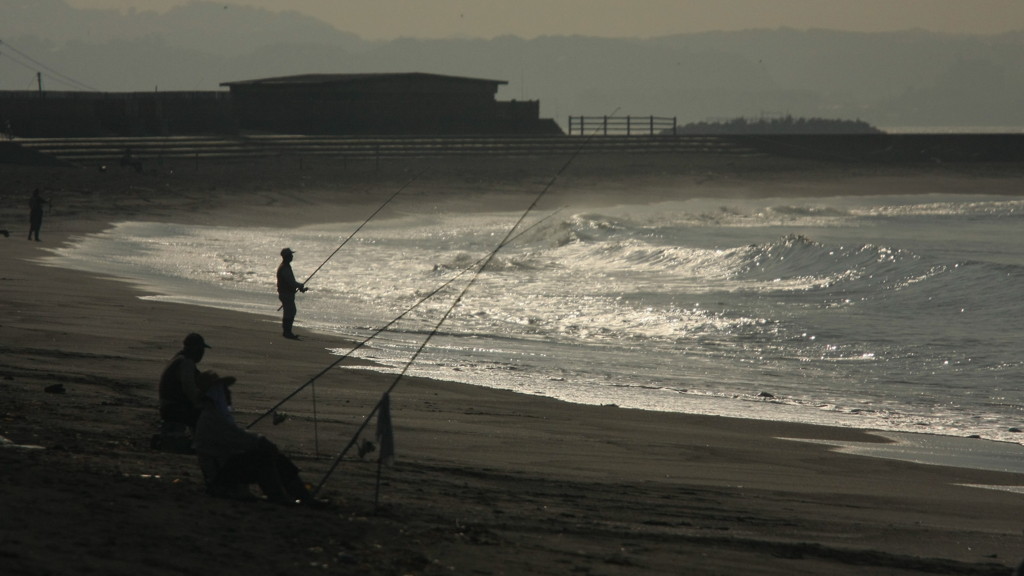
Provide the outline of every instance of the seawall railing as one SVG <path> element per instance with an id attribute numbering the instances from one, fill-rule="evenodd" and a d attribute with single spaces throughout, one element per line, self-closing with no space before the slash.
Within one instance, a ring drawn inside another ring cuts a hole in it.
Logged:
<path id="1" fill-rule="evenodd" d="M 718 137 L 698 136 L 646 138 L 611 136 L 582 141 L 569 136 L 502 137 L 357 137 L 288 135 L 249 135 L 236 137 L 143 137 L 15 139 L 12 143 L 67 163 L 81 165 L 115 165 L 126 157 L 147 162 L 175 159 L 203 160 L 269 157 L 327 157 L 361 159 L 400 157 L 483 156 L 617 153 L 624 154 L 681 153 L 756 154 L 755 150 Z"/>
<path id="2" fill-rule="evenodd" d="M 569 116 L 568 123 L 568 134 L 578 136 L 600 135 L 605 136 L 613 135 L 636 136 L 675 136 L 677 131 L 677 119 L 673 117 L 643 116 Z"/>

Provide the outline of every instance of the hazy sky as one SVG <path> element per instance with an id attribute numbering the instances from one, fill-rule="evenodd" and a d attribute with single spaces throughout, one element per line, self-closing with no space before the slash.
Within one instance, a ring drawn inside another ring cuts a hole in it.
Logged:
<path id="1" fill-rule="evenodd" d="M 453 36 L 490 38 L 506 34 L 529 38 L 541 35 L 585 35 L 615 37 L 637 36 L 646 37 L 675 33 L 781 27 L 820 28 L 860 31 L 885 31 L 915 28 L 944 32 L 985 34 L 1024 29 L 1024 0 L 220 0 L 225 6 L 244 5 L 279 11 L 292 10 L 310 15 L 367 39 L 390 39 L 398 37 L 440 38 Z M 64 0 L 78 8 L 108 8 L 164 11 L 172 6 L 187 4 L 192 0 Z"/>

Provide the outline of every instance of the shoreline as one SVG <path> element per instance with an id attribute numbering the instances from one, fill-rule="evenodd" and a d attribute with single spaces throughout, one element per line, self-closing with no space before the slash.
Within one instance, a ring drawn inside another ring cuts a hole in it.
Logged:
<path id="1" fill-rule="evenodd" d="M 796 418 L 747 416 L 656 409 L 615 404 L 614 408 L 657 414 L 701 415 L 727 419 L 746 420 L 848 430 L 873 436 L 875 440 L 825 440 L 814 438 L 795 439 L 829 446 L 832 450 L 876 458 L 899 460 L 905 462 L 987 471 L 1024 474 L 1024 444 L 1015 441 L 949 432 L 879 428 L 854 422 L 857 418 L 849 414 L 835 414 L 832 419 L 844 419 L 846 423 L 828 423 Z M 278 314 L 204 304 L 164 293 L 151 293 L 142 282 L 123 277 L 111 277 L 106 280 L 130 284 L 139 299 L 202 310 L 214 310 L 247 315 L 267 325 L 266 331 L 271 332 L 280 320 Z M 376 361 L 346 356 L 361 340 L 342 333 L 300 323 L 296 327 L 319 342 L 336 340 L 340 346 L 334 350 L 345 352 L 345 365 L 372 371 L 384 380 L 396 376 L 400 370 L 397 366 L 387 370 L 378 370 L 371 366 Z M 453 385 L 468 386 L 479 389 L 505 391 L 522 396 L 547 398 L 571 406 L 599 407 L 603 405 L 529 393 L 498 386 L 484 386 L 460 379 L 440 379 Z M 38 265 L 82 272 L 82 270 L 39 260 Z M 340 357 L 325 349 L 324 365 L 331 364 L 330 359 Z M 405 376 L 414 379 L 439 380 L 428 376 Z M 364 346 L 368 351 L 374 348 L 372 343 Z M 1018 490 L 1024 492 L 1023 482 Z"/>
<path id="2" fill-rule="evenodd" d="M 814 427 L 835 428 L 866 433 L 878 438 L 874 441 L 799 439 L 829 446 L 836 451 L 916 463 L 999 472 L 1024 473 L 1024 446 L 1019 442 L 963 434 L 879 428 L 857 424 L 849 414 L 837 414 L 832 418 L 850 420 L 846 424 L 818 422 L 778 417 L 739 416 L 731 414 L 709 414 L 721 418 L 783 423 Z M 110 281 L 123 282 L 132 286 L 139 299 L 204 310 L 215 310 L 248 315 L 268 325 L 267 330 L 272 331 L 280 319 L 276 314 L 198 303 L 166 293 L 150 293 L 143 282 L 123 277 L 109 277 Z M 335 340 L 346 344 L 336 350 L 351 351 L 360 341 L 341 333 L 300 324 L 297 328 L 319 341 Z M 573 406 L 602 406 L 597 404 L 543 396 L 496 386 L 483 386 L 464 380 L 443 380 L 452 384 L 484 389 L 505 391 L 529 397 L 537 396 L 547 398 Z M 615 404 L 615 408 L 653 413 L 694 415 L 700 412 L 665 410 Z M 347 366 L 369 365 L 375 361 L 348 356 L 345 360 Z M 366 367 L 385 379 L 396 375 L 400 369 L 380 370 Z M 83 272 L 79 269 L 37 259 L 39 265 Z M 325 350 L 328 354 L 323 363 L 330 364 L 327 359 L 339 357 Z M 373 350 L 372 342 L 367 348 Z"/>
<path id="3" fill-rule="evenodd" d="M 339 193 L 299 197 L 286 190 L 186 190 L 174 199 L 147 192 L 78 192 L 73 223 L 60 211 L 44 220 L 43 243 L 26 245 L 15 229 L 0 245 L 7 268 L 0 274 L 4 297 L 0 437 L 45 449 L 0 449 L 11 491 L 1 500 L 0 549 L 18 574 L 41 574 L 72 566 L 167 571 L 220 567 L 236 571 L 262 569 L 372 574 L 457 572 L 562 574 L 575 569 L 620 573 L 675 573 L 682 565 L 699 574 L 743 570 L 759 573 L 1006 573 L 1019 559 L 1019 517 L 1024 508 L 1017 495 L 962 486 L 1024 484 L 1024 476 L 845 455 L 819 445 L 780 438 L 878 442 L 862 430 L 586 406 L 455 383 L 408 378 L 393 399 L 398 465 L 384 470 L 383 508 L 373 510 L 373 461 L 346 460 L 324 488 L 337 505 L 327 512 L 283 511 L 268 505 L 216 500 L 203 495 L 194 458 L 149 450 L 146 444 L 155 427 L 155 379 L 185 333 L 199 330 L 213 347 L 201 367 L 240 378 L 235 398 L 241 422 L 255 416 L 325 365 L 325 350 L 343 339 L 316 333 L 297 343 L 283 340 L 267 317 L 146 300 L 127 283 L 31 262 L 47 247 L 129 215 L 172 221 L 268 222 L 329 204 L 341 212 Z M 327 468 L 327 454 L 358 425 L 392 379 L 389 375 L 347 369 L 334 371 L 316 390 L 320 403 L 336 407 L 311 438 L 309 397 L 283 409 L 293 417 L 282 426 L 256 426 L 296 458 L 312 482 Z M 197 515 L 214 545 L 169 559 L 166 542 L 194 530 Z M 358 190 L 348 193 L 344 208 L 377 202 Z M 66 394 L 45 394 L 42 387 L 63 383 Z M 509 193 L 489 200 L 512 203 L 523 196 Z M 89 526 L 89 536 L 73 536 L 81 525 Z M 230 210 L 240 200 L 249 208 Z"/>
<path id="4" fill-rule="evenodd" d="M 804 407 L 805 414 L 794 416 L 793 409 L 800 410 L 792 405 L 780 406 L 776 412 L 784 413 L 777 416 L 767 413 L 748 415 L 739 414 L 742 409 L 704 411 L 698 406 L 692 406 L 692 411 L 682 410 L 647 408 L 643 407 L 643 403 L 619 402 L 613 399 L 608 401 L 626 408 L 657 412 L 690 414 L 697 413 L 708 413 L 728 418 L 752 419 L 841 428 L 874 432 L 927 437 L 933 436 L 939 439 L 932 448 L 919 446 L 912 450 L 908 449 L 901 458 L 899 450 L 888 450 L 885 457 L 894 457 L 908 461 L 931 463 L 955 467 L 978 468 L 977 464 L 969 463 L 960 464 L 961 456 L 956 450 L 946 449 L 947 455 L 943 457 L 942 438 L 970 440 L 979 440 L 1000 445 L 1020 446 L 1024 452 L 1024 445 L 1012 438 L 994 437 L 988 434 L 970 435 L 972 431 L 937 431 L 920 428 L 916 430 L 896 427 L 876 427 L 873 422 L 857 422 L 858 418 L 849 414 L 837 413 L 817 417 L 821 411 Z M 155 301 L 207 308 L 241 312 L 251 314 L 268 322 L 277 316 L 268 307 L 264 310 L 256 310 L 252 302 L 233 306 L 227 302 L 205 301 L 194 301 L 201 298 L 193 292 L 187 295 L 161 291 L 154 283 L 152 289 L 144 278 L 135 279 L 120 277 L 116 279 L 133 285 L 142 292 L 156 292 L 141 298 Z M 306 332 L 318 332 L 321 338 L 359 338 L 352 335 L 342 333 L 322 324 L 303 325 L 300 313 L 299 324 Z M 1024 464 L 1017 465 L 1007 461 L 1005 466 L 1000 468 L 992 468 L 990 463 L 979 469 L 1001 471 L 1024 472 Z M 460 378 L 454 374 L 450 376 L 433 376 L 433 378 L 452 378 L 453 383 L 477 386 L 464 375 Z M 806 181 L 788 184 L 791 189 L 796 189 L 811 197 L 817 197 L 806 189 Z M 245 220 L 253 216 L 250 212 L 243 216 L 233 215 L 228 219 L 245 227 Z M 401 187 L 412 186 L 414 195 L 419 173 L 401 183 Z M 275 204 L 275 209 L 286 210 L 289 219 L 296 217 L 285 203 Z M 82 268 L 53 261 L 42 265 L 63 267 L 82 270 Z M 370 199 L 365 199 L 360 209 L 367 211 L 384 206 L 372 206 Z M 563 400 L 571 404 L 586 405 L 596 405 L 592 403 L 565 400 L 554 393 L 552 397 Z M 990 190 L 981 190 L 975 186 L 970 189 L 970 193 L 991 195 Z M 402 212 L 389 214 L 385 212 L 377 220 L 393 217 L 403 217 Z M 362 215 L 344 214 L 353 224 L 358 222 Z M 663 192 L 659 191 L 653 195 L 658 202 L 665 201 Z M 376 370 L 383 375 L 393 374 L 398 370 L 396 366 L 393 370 Z M 515 387 L 486 386 L 484 387 L 502 390 L 515 390 Z M 395 192 L 382 185 L 381 190 L 385 196 Z M 337 217 L 337 212 L 328 207 L 324 207 L 323 211 Z M 994 453 L 1002 453 L 1006 451 L 998 448 L 991 448 L 985 452 Z M 439 194 L 441 203 L 454 201 L 450 198 L 444 199 L 445 194 Z M 486 210 L 485 206 L 478 204 L 472 204 L 472 209 Z M 687 199 L 702 200 L 709 200 L 702 196 L 694 196 Z M 459 209 L 470 209 L 465 203 L 458 203 Z M 104 223 L 107 230 L 119 222 Z M 911 196 L 918 194 L 932 195 L 937 193 L 914 192 Z M 843 449 L 856 450 L 856 445 L 842 447 Z M 819 178 L 810 181 L 828 181 L 830 178 Z M 324 202 L 325 198 L 319 197 L 314 202 Z M 773 197 L 759 197 L 760 200 L 768 200 Z M 305 263 L 311 269 L 316 263 Z M 890 178 L 907 175 L 895 175 L 889 174 Z M 973 457 L 968 459 L 977 462 L 979 458 Z M 55 259 L 59 256 L 48 256 L 47 259 Z M 316 212 L 320 212 L 321 206 L 317 206 Z M 523 192 L 520 197 L 529 196 Z M 284 199 L 294 201 L 295 197 Z M 1007 194 L 1006 190 L 1001 190 L 1002 194 Z M 895 193 L 900 197 L 906 194 Z M 883 193 L 877 197 L 886 197 Z M 285 191 L 284 197 L 290 195 Z M 368 350 L 374 347 L 371 343 Z M 834 181 L 829 185 L 837 185 Z M 332 224 L 336 221 L 328 219 Z M 728 398 L 720 401 L 728 402 Z M 830 423 L 830 419 L 836 422 Z"/>

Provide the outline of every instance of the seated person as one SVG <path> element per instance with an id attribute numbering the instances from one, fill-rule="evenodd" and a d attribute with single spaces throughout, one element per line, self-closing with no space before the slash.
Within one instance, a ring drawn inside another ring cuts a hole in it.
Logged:
<path id="1" fill-rule="evenodd" d="M 203 359 L 206 349 L 210 348 L 202 336 L 196 333 L 191 333 L 185 337 L 182 348 L 171 360 L 162 372 L 159 384 L 159 406 L 161 421 L 160 433 L 154 437 L 152 443 L 154 448 L 178 452 L 191 452 L 191 439 L 188 434 L 194 430 L 199 416 L 201 397 L 210 386 L 221 379 L 215 372 L 199 372 L 197 365 Z M 234 382 L 234 378 L 228 377 L 222 380 L 229 385 Z"/>
<path id="2" fill-rule="evenodd" d="M 194 447 L 206 480 L 208 492 L 218 496 L 236 496 L 238 487 L 256 483 L 269 501 L 285 505 L 300 504 L 323 508 L 328 502 L 313 497 L 300 477 L 298 469 L 291 460 L 281 453 L 275 444 L 263 436 L 246 431 L 237 425 L 232 414 L 230 383 L 220 379 L 211 385 L 201 400 L 201 408 L 194 434 Z"/>

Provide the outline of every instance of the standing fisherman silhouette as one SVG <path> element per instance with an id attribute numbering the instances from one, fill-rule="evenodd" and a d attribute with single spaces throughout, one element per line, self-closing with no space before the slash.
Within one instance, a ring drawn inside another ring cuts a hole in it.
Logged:
<path id="1" fill-rule="evenodd" d="M 277 292 L 282 305 L 283 314 L 282 318 L 283 336 L 290 339 L 298 339 L 292 330 L 297 310 L 295 302 L 295 291 L 307 292 L 307 289 L 304 284 L 297 281 L 291 268 L 294 252 L 289 248 L 283 248 L 281 252 L 282 261 L 277 270 Z"/>
<path id="2" fill-rule="evenodd" d="M 38 188 L 33 191 L 29 201 L 30 211 L 30 228 L 28 238 L 30 240 L 34 239 L 40 241 L 39 234 L 43 217 L 43 204 L 49 204 L 49 202 L 40 196 L 40 191 Z"/>
<path id="3" fill-rule="evenodd" d="M 347 243 L 357 233 L 400 193 L 422 174 L 424 170 L 397 190 L 349 235 L 306 279 L 303 283 L 297 282 L 290 266 L 294 252 L 289 248 L 282 249 L 281 254 L 283 261 L 277 271 L 277 289 L 282 305 L 279 309 L 284 311 L 282 320 L 284 336 L 290 339 L 297 339 L 292 330 L 296 309 L 294 299 L 296 290 L 303 292 L 307 291 L 306 285 L 321 268 L 337 254 Z"/>

